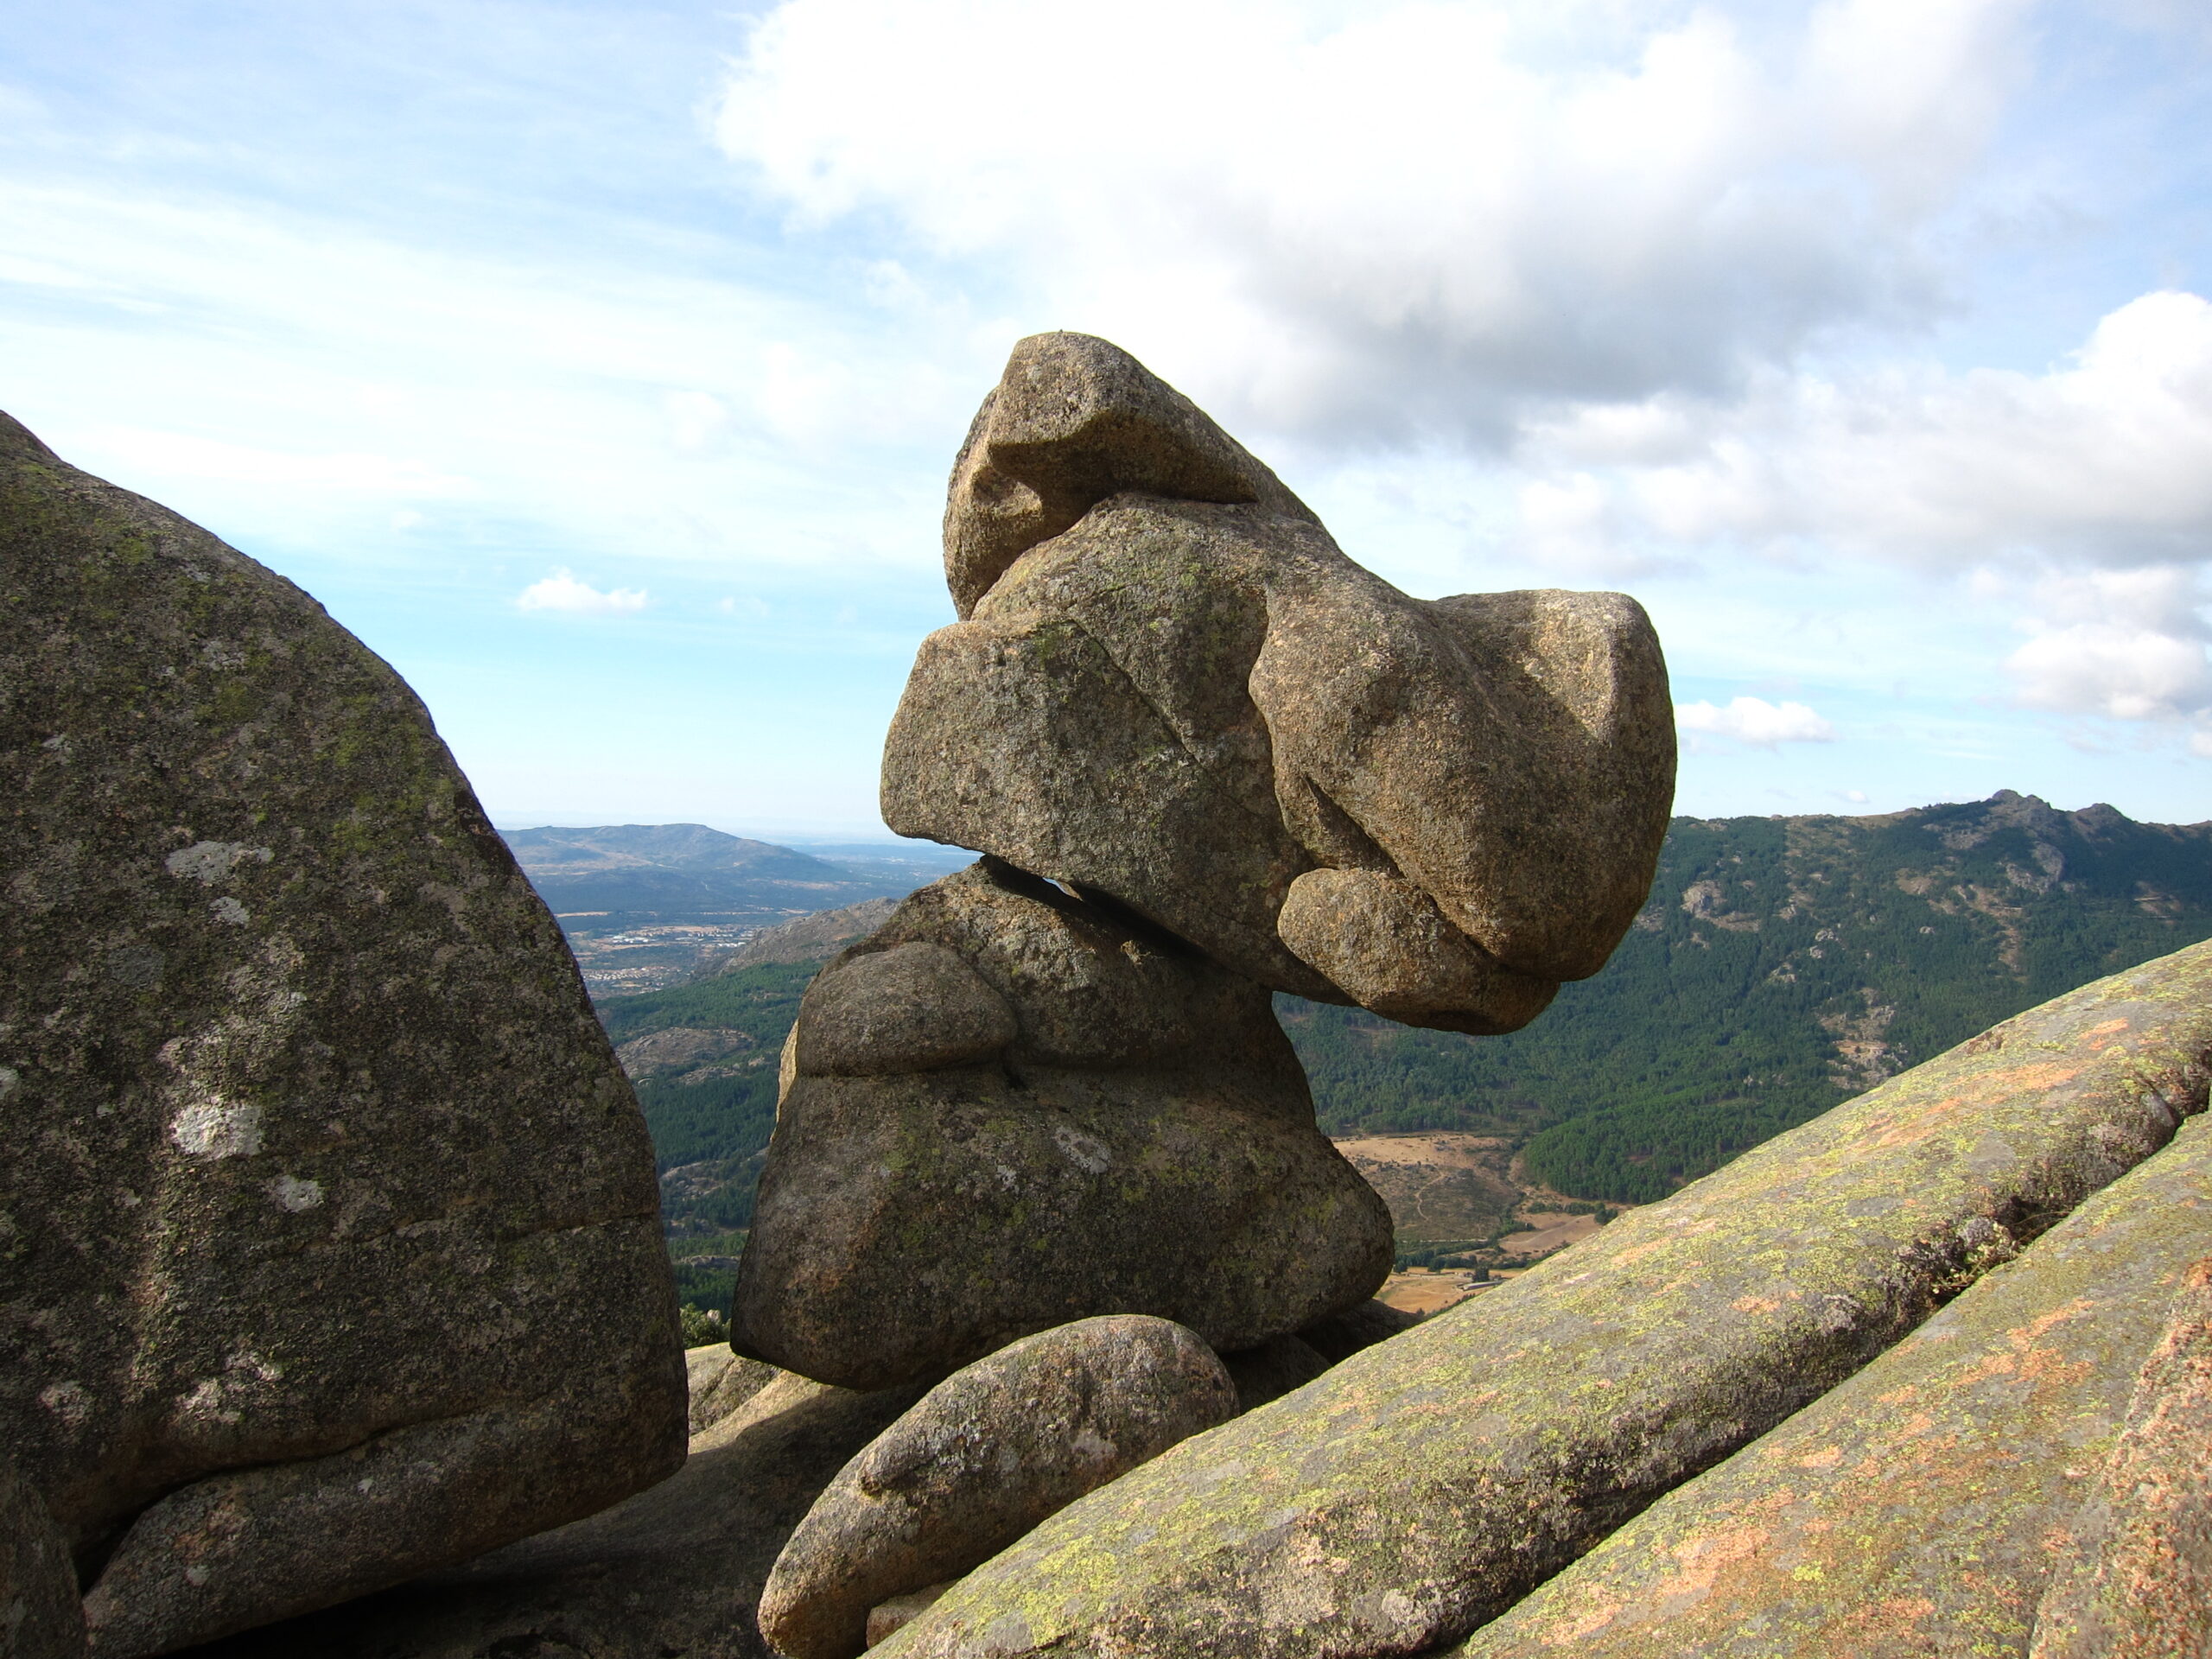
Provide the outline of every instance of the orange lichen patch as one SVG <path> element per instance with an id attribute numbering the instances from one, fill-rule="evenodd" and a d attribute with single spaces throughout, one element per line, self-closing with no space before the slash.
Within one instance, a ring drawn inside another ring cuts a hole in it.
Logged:
<path id="1" fill-rule="evenodd" d="M 1962 1111 L 2018 1095 L 2046 1091 L 2079 1077 L 2084 1068 L 2082 1064 L 2051 1061 L 1986 1071 L 1967 1079 L 1961 1091 L 1915 1111 L 1900 1122 L 1886 1114 L 1868 1122 L 1869 1132 L 1892 1123 L 1867 1143 L 1875 1150 L 1916 1144 L 1929 1138 Z"/>
<path id="2" fill-rule="evenodd" d="M 1683 1541 L 1670 1551 L 1679 1567 L 1673 1577 L 1658 1581 L 1652 1592 L 1659 1599 L 1671 1601 L 1685 1599 L 1701 1599 L 1709 1594 L 1728 1570 L 1760 1559 L 1772 1542 L 1772 1534 L 1765 1528 L 1746 1527 Z"/>
<path id="3" fill-rule="evenodd" d="M 1840 1447 L 1831 1446 L 1819 1451 L 1796 1459 L 1797 1466 L 1810 1470 L 1823 1470 L 1834 1467 L 1841 1461 L 1842 1454 Z"/>
<path id="4" fill-rule="evenodd" d="M 1775 1312 L 1784 1305 L 1781 1300 L 1770 1297 L 1746 1296 L 1733 1300 L 1730 1305 L 1734 1311 L 1745 1313 L 1758 1314 Z"/>

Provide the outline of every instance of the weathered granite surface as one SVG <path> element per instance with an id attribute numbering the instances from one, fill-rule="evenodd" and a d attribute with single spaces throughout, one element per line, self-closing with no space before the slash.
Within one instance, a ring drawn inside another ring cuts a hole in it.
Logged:
<path id="1" fill-rule="evenodd" d="M 2212 943 L 2103 980 L 2032 1010 L 1785 1135 L 1485 1295 L 1349 1359 L 1293 1395 L 1192 1440 L 1067 1509 L 966 1579 L 883 1649 L 887 1659 L 1050 1654 L 1156 1659 L 1332 1659 L 1414 1651 L 1467 1634 L 1656 1498 L 1772 1428 L 1907 1335 L 1937 1306 L 2168 1141 L 2183 1118 L 2202 1109 L 2212 1066 Z"/>
<path id="2" fill-rule="evenodd" d="M 1769 1659 L 1777 1655 L 1887 1659 L 1924 1655 L 2025 1656 L 2055 1561 L 2080 1544 L 2084 1501 L 2107 1476 L 2143 1362 L 2168 1332 L 2173 1299 L 2212 1243 L 2212 1119 L 2185 1125 L 2174 1143 L 2088 1200 L 2017 1260 L 1993 1270 L 1879 1359 L 1725 1463 L 1672 1492 L 1457 1649 L 1452 1659 L 1527 1659 L 1555 1653 L 1581 1659 Z M 2156 1619 L 2167 1644 L 2117 1650 L 2172 1655 L 2201 1649 L 2207 1628 L 2202 1558 L 2146 1573 L 2125 1573 L 2126 1619 Z M 2206 1440 L 2192 1439 L 2185 1471 L 2152 1453 L 2202 1500 Z M 2205 1299 L 2199 1286 L 2189 1312 L 2200 1344 Z M 2078 1639 L 2073 1652 L 2113 1654 L 2113 1645 Z M 2074 1603 L 2086 1611 L 2113 1604 L 2094 1592 Z M 2205 1426 L 2200 1394 L 2192 1427 Z"/>
<path id="3" fill-rule="evenodd" d="M 0 1171 L 0 1449 L 47 1502 L 86 1573 L 94 1652 L 147 1655 L 364 1592 L 603 1507 L 670 1471 L 684 1442 L 683 1370 L 645 1130 L 560 938 L 406 686 L 301 591 L 172 512 L 66 466 L 21 427 L 0 418 L 0 1109 L 10 1155 Z"/>
<path id="4" fill-rule="evenodd" d="M 0 1461 L 0 1659 L 78 1659 L 86 1653 L 86 1630 L 76 1577 L 67 1546 L 40 1497 L 5 1461 Z"/>
<path id="5" fill-rule="evenodd" d="M 2212 1256 L 2191 1265 L 2167 1313 L 2166 1325 L 2138 1377 L 2121 1434 L 2065 1529 L 2037 1614 L 2028 1659 L 2149 1659 L 2212 1652 L 2212 1467 L 2206 1457 L 2212 1442 Z M 2175 1228 L 2193 1221 L 2199 1248 L 2212 1246 L 2212 1206 L 2197 1201 Z"/>
<path id="6" fill-rule="evenodd" d="M 1145 1315 L 1116 1315 L 1080 1320 L 1015 1342 L 940 1382 L 839 1472 L 791 1536 L 763 1590 L 758 1614 L 761 1634 L 785 1659 L 851 1659 L 867 1645 L 870 1611 L 880 1605 L 958 1577 L 1024 1535 L 1047 1516 L 1188 1437 L 1229 1419 L 1238 1408 L 1237 1393 L 1220 1360 L 1187 1328 Z"/>
<path id="7" fill-rule="evenodd" d="M 1344 557 L 1309 511 L 1214 423 L 1118 348 L 1084 335 L 1051 334 L 1020 341 L 956 466 L 946 521 L 947 575 L 964 620 L 925 641 L 886 746 L 882 807 L 894 830 L 982 849 L 1079 891 L 1104 893 L 1260 983 L 1328 1001 L 1356 1001 L 1414 1023 L 1482 1033 L 1512 1029 L 1539 1012 L 1559 981 L 1596 972 L 1644 899 L 1668 819 L 1675 746 L 1664 666 L 1647 619 L 1624 595 L 1543 591 L 1414 601 Z"/>
<path id="8" fill-rule="evenodd" d="M 874 1389 L 950 1370 L 1028 1333 L 1103 1313 L 1149 1313 L 1190 1326 L 1220 1351 L 1237 1351 L 1364 1302 L 1387 1275 L 1394 1251 L 1388 1208 L 1315 1127 L 1310 1092 L 1266 991 L 1108 903 L 1079 899 L 988 859 L 910 896 L 886 926 L 832 962 L 808 989 L 785 1059 L 791 1069 L 734 1292 L 732 1342 L 737 1351 L 843 1387 Z M 922 977 L 951 987 L 937 1001 L 917 1000 Z M 959 1016 L 934 1026 L 928 1010 L 958 1006 Z"/>
<path id="9" fill-rule="evenodd" d="M 690 1431 L 694 1437 L 728 1416 L 782 1374 L 774 1367 L 735 1355 L 725 1341 L 685 1351 L 690 1407 L 688 1420 Z"/>

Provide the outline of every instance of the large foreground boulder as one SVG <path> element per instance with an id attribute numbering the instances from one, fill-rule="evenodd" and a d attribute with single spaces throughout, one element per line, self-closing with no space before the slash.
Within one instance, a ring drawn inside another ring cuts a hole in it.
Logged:
<path id="1" fill-rule="evenodd" d="M 9 1151 L 0 1189 L 0 1449 L 46 1501 L 86 1575 L 93 1651 L 117 1658 L 156 1653 L 358 1594 L 600 1509 L 667 1474 L 683 1455 L 684 1373 L 645 1130 L 555 926 L 481 812 L 423 709 L 397 677 L 294 587 L 175 514 L 66 466 L 20 426 L 0 420 L 0 1112 Z"/>
<path id="2" fill-rule="evenodd" d="M 2212 943 L 2089 985 L 2014 1020 L 1778 1139 L 1487 1294 L 1351 1358 L 1289 1397 L 1185 1444 L 1067 1509 L 958 1585 L 884 1649 L 906 1659 L 1083 1653 L 1163 1659 L 1347 1659 L 1423 1651 L 1492 1618 L 1655 1499 L 1772 1428 L 1891 1346 L 1948 1299 L 2171 1140 L 2183 1118 L 2202 1109 L 2212 1067 Z"/>
<path id="3" fill-rule="evenodd" d="M 1268 987 L 1370 1007 L 1411 1022 L 1482 1033 L 1512 1030 L 1540 1013 L 1560 982 L 1595 973 L 1643 902 L 1668 820 L 1675 747 L 1664 664 L 1643 612 L 1624 595 L 1543 591 L 1416 601 L 1351 562 L 1274 474 L 1182 397 L 1107 341 L 1063 333 L 1021 340 L 956 463 L 946 519 L 947 577 L 963 620 L 924 643 L 889 735 L 882 777 L 885 819 L 896 831 L 982 849 L 1079 890 L 1099 890 Z"/>
<path id="4" fill-rule="evenodd" d="M 2088 1200 L 2017 1261 L 1993 1271 L 1882 1357 L 1744 1451 L 1665 1497 L 1453 1652 L 1454 1659 L 1671 1659 L 1688 1653 L 1722 1659 L 1834 1655 L 1878 1659 L 1946 1654 L 2025 1656 L 2054 1575 L 2077 1587 L 2082 1617 L 2055 1611 L 2051 1625 L 2111 1624 L 2113 1599 L 2097 1594 L 2098 1540 L 2080 1535 L 2115 1497 L 2133 1507 L 2147 1473 L 2139 1421 L 2124 1489 L 2105 1491 L 2143 1363 L 2166 1337 L 2177 1292 L 2188 1295 L 2185 1325 L 2202 1325 L 2203 1291 L 2187 1281 L 2212 1241 L 2212 1120 L 2196 1118 L 2164 1150 Z M 2200 1540 L 2197 1552 L 2147 1551 L 2157 1570 L 2125 1572 L 2113 1583 L 2126 1624 L 2155 1618 L 2162 1643 L 2120 1653 L 2201 1653 L 2211 1626 Z M 2183 1467 L 2164 1457 L 2164 1487 L 2201 1492 L 2206 1441 L 2196 1438 Z M 2108 1628 L 2087 1647 L 2050 1640 L 2042 1652 L 2115 1655 Z M 2079 1579 L 2063 1570 L 2087 1544 Z"/>
<path id="5" fill-rule="evenodd" d="M 1075 1499 L 1236 1413 L 1238 1394 L 1221 1361 L 1185 1327 L 1139 1314 L 1085 1319 L 1016 1342 L 941 1382 L 846 1466 L 826 1489 L 788 1541 L 762 1593 L 758 1618 L 762 1635 L 785 1659 L 851 1659 L 866 1647 L 871 1609 L 967 1573 Z"/>
<path id="6" fill-rule="evenodd" d="M 1262 989 L 1123 912 L 988 861 L 911 895 L 887 925 L 833 961 L 809 988 L 790 1043 L 790 1071 L 734 1296 L 734 1348 L 827 1382 L 868 1389 L 952 1370 L 1030 1332 L 1105 1313 L 1148 1313 L 1189 1326 L 1219 1351 L 1244 1350 L 1364 1302 L 1389 1273 L 1392 1229 L 1385 1205 L 1318 1129 L 1304 1074 Z"/>

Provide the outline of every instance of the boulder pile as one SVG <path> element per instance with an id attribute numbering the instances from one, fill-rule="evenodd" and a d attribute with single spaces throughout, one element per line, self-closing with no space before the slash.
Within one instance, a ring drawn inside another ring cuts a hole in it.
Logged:
<path id="1" fill-rule="evenodd" d="M 1645 899 L 1671 804 L 1675 733 L 1663 664 L 1649 620 L 1624 595 L 1539 592 L 1414 600 L 1352 563 L 1275 476 L 1176 391 L 1104 340 L 1057 334 L 1020 342 L 955 465 L 945 523 L 946 577 L 961 620 L 925 642 L 887 742 L 881 795 L 893 829 L 982 852 L 972 868 L 921 890 L 830 963 L 807 992 L 784 1058 L 782 1097 L 734 1300 L 736 1351 L 849 1389 L 883 1389 L 954 1375 L 834 1481 L 768 1581 L 760 1628 L 791 1659 L 844 1659 L 957 1578 L 1064 1505 L 1194 1430 L 1299 1388 L 1394 1326 L 1363 1307 L 1394 1255 L 1386 1206 L 1318 1130 L 1306 1078 L 1272 1009 L 1282 991 L 1475 1034 L 1512 1031 L 1605 960 Z M 1081 1386 L 1081 1408 L 1031 1399 L 1041 1366 Z M 881 1467 L 914 1467 L 930 1501 L 891 1497 Z"/>

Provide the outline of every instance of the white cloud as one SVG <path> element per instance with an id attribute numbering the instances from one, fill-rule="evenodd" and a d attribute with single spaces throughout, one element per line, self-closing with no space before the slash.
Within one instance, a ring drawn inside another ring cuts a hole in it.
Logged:
<path id="1" fill-rule="evenodd" d="M 2059 712 L 2094 714 L 2125 721 L 2169 720 L 2212 711 L 2212 663 L 2208 663 L 2204 596 L 2194 572 L 2170 566 L 2120 571 L 2098 571 L 2048 581 L 2038 587 L 2037 615 L 2026 622 L 2031 636 L 2005 664 L 2018 682 L 2020 702 Z"/>
<path id="2" fill-rule="evenodd" d="M 1952 570 L 2008 557 L 2120 563 L 2212 556 L 2212 305 L 2192 293 L 2164 290 L 2139 297 L 2104 317 L 2067 365 L 2039 375 L 2002 371 L 1878 372 L 1850 381 L 1772 373 L 1740 400 L 1721 404 L 1669 392 L 1636 404 L 1588 408 L 1531 431 L 1522 451 L 1535 477 L 1529 492 L 1572 487 L 1586 520 L 1687 544 L 1728 538 L 1765 547 L 1812 539 L 1855 556 Z M 1532 532 L 1551 532 L 1546 512 L 1528 511 Z"/>
<path id="3" fill-rule="evenodd" d="M 597 590 L 575 578 L 566 569 L 525 588 L 515 602 L 522 610 L 544 610 L 589 614 L 619 614 L 639 612 L 647 605 L 647 593 L 641 589 Z"/>
<path id="4" fill-rule="evenodd" d="M 1807 705 L 1790 700 L 1774 704 L 1755 696 L 1738 696 L 1724 709 L 1707 700 L 1675 707 L 1678 728 L 1685 733 L 1729 739 L 1749 747 L 1772 749 L 1785 742 L 1832 741 L 1835 735 L 1833 727 Z"/>
<path id="5" fill-rule="evenodd" d="M 402 244 L 361 226 L 257 202 L 166 197 L 147 189 L 0 181 L 0 222 L 69 276 L 79 296 L 67 304 L 14 305 L 0 270 L 0 354 L 10 365 L 10 410 L 73 462 L 161 498 L 231 537 L 330 546 L 353 536 L 363 498 L 385 497 L 377 523 L 414 498 L 456 498 L 507 536 L 518 523 L 597 561 L 650 545 L 660 559 L 727 558 L 742 530 L 748 559 L 848 569 L 934 561 L 905 543 L 910 517 L 928 520 L 944 465 L 992 367 L 963 329 L 933 326 L 925 350 L 899 349 L 890 321 L 809 297 L 665 268 Z M 899 465 L 926 437 L 928 474 L 855 493 L 855 468 Z M 793 359 L 846 365 L 794 416 Z M 783 439 L 792 426 L 836 436 L 835 453 L 795 455 Z M 759 533 L 766 515 L 798 526 L 785 536 Z"/>
<path id="6" fill-rule="evenodd" d="M 1976 165 L 2018 71 L 2023 0 L 1828 0 L 1795 27 L 1743 31 L 1717 11 L 1642 0 L 1395 0 L 1356 6 L 1262 0 L 1133 0 L 1108 12 L 1008 0 L 787 0 L 760 23 L 731 77 L 718 123 L 723 145 L 808 223 L 882 213 L 927 251 L 997 266 L 1029 287 L 1057 324 L 1110 334 L 1232 421 L 1393 436 L 1423 428 L 1500 435 L 1524 408 L 1549 398 L 1637 398 L 1664 387 L 1719 388 L 1840 320 L 1925 315 L 1939 287 L 1923 236 Z"/>

